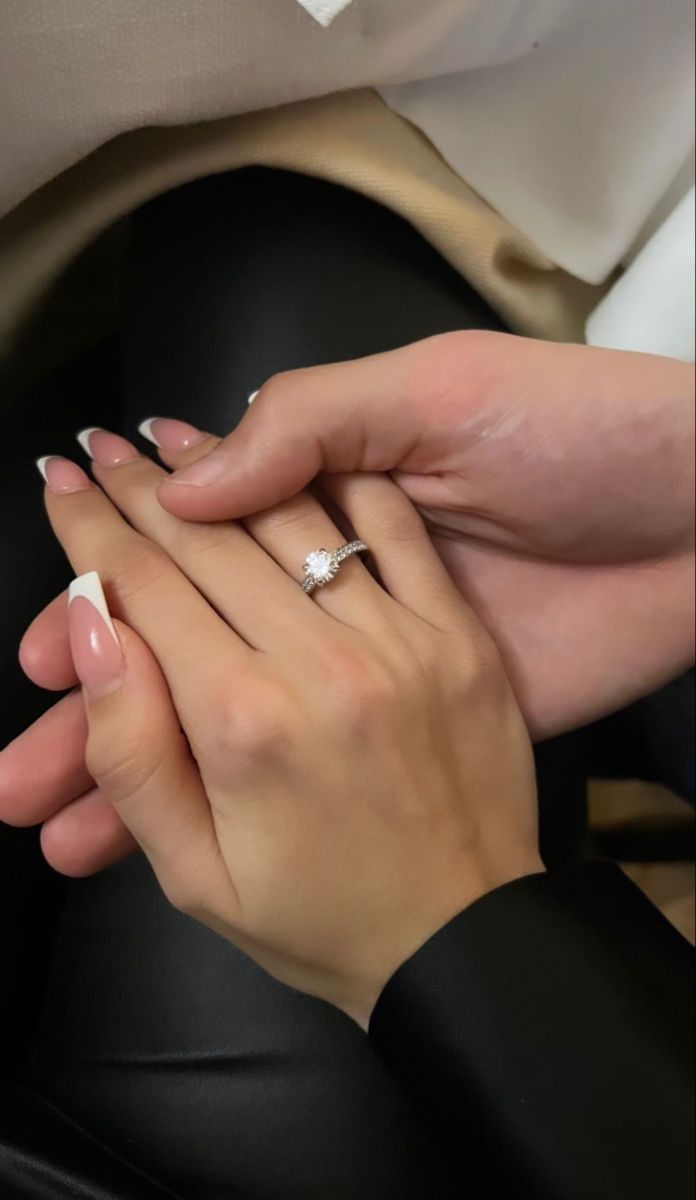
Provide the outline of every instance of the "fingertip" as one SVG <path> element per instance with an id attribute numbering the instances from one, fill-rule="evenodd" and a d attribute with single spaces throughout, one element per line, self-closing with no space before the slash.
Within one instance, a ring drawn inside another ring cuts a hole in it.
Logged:
<path id="1" fill-rule="evenodd" d="M 30 628 L 23 636 L 20 642 L 18 653 L 18 661 L 23 672 L 31 681 L 40 685 L 43 674 L 43 662 L 45 648 L 32 637 Z"/>
<path id="2" fill-rule="evenodd" d="M 62 635 L 56 631 L 56 641 L 49 643 L 30 627 L 21 640 L 18 652 L 18 660 L 22 670 L 29 680 L 37 686 L 48 691 L 63 691 L 75 685 L 77 679 L 72 661 L 66 630 Z"/>
<path id="3" fill-rule="evenodd" d="M 67 605 L 67 593 L 61 593 L 36 616 L 26 630 L 19 644 L 18 657 L 21 668 L 29 679 L 39 687 L 53 691 L 64 690 L 75 685 L 77 679 L 73 665 L 68 636 Z"/>
<path id="4" fill-rule="evenodd" d="M 45 822 L 40 833 L 41 850 L 48 864 L 58 873 L 73 878 L 88 877 L 122 860 L 136 848 L 136 843 L 109 802 L 96 789 L 68 805 Z"/>
<path id="5" fill-rule="evenodd" d="M 73 692 L 60 700 L 0 751 L 0 820 L 19 828 L 40 824 L 92 785 L 85 763 L 86 723 L 82 698 L 79 692 Z"/>

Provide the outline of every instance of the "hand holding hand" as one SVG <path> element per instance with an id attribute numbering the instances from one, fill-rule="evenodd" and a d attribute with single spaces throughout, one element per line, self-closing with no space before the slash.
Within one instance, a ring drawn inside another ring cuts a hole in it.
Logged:
<path id="1" fill-rule="evenodd" d="M 69 490 L 52 491 L 50 462 L 46 498 L 50 519 L 77 572 L 98 569 L 117 623 L 113 631 L 92 577 L 69 606 L 72 657 L 87 697 L 89 776 L 147 855 L 172 902 L 228 936 L 280 979 L 334 1002 L 364 1023 L 386 979 L 429 935 L 478 896 L 509 879 L 541 869 L 536 842 L 536 802 L 530 743 L 494 646 L 453 586 L 409 501 L 388 479 L 335 477 L 328 485 L 333 503 L 371 548 L 386 592 L 357 559 L 347 560 L 335 581 L 309 599 L 297 585 L 298 565 L 315 546 L 335 547 L 346 539 L 315 498 L 303 494 L 238 526 L 191 525 L 166 513 L 155 498 L 162 471 L 114 436 L 100 433 L 102 463 L 116 446 L 118 465 L 95 467 L 97 479 L 111 501 L 71 464 L 60 468 Z"/>
<path id="2" fill-rule="evenodd" d="M 688 665 L 693 655 L 693 367 L 653 356 L 537 342 L 500 334 L 468 332 L 441 336 L 377 357 L 275 376 L 262 388 L 245 420 L 208 456 L 177 472 L 160 487 L 161 504 L 180 517 L 201 521 L 243 516 L 291 496 L 321 472 L 389 471 L 421 511 L 440 555 L 500 647 L 533 736 L 544 737 L 587 722 L 655 688 Z M 161 422 L 165 453 L 186 451 L 174 430 Z"/>

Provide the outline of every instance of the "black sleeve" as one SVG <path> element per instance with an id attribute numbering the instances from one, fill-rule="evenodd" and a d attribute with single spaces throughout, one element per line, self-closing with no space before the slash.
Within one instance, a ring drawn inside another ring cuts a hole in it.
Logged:
<path id="1" fill-rule="evenodd" d="M 693 955 L 690 947 L 617 867 L 598 863 L 563 872 L 529 876 L 499 888 L 473 904 L 432 937 L 388 982 L 369 1025 L 371 1042 L 394 1075 L 444 1135 L 453 1156 L 460 1159 L 463 1194 L 477 1193 L 482 1171 L 489 1176 L 485 1194 L 560 1200 L 689 1200 L 694 1196 L 693 1013 Z"/>

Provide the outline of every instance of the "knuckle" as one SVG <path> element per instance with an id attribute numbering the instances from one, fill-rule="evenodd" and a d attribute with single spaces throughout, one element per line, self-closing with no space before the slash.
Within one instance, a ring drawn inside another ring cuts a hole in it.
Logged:
<path id="1" fill-rule="evenodd" d="M 499 352 L 501 335 L 493 331 L 482 329 L 470 329 L 466 330 L 456 330 L 437 334 L 417 344 L 422 348 L 424 369 L 428 367 L 432 370 L 433 357 L 440 363 L 457 365 L 461 369 L 463 359 L 477 358 L 481 355 L 488 355 Z"/>
<path id="2" fill-rule="evenodd" d="M 171 561 L 168 556 L 159 546 L 136 534 L 123 547 L 116 550 L 109 560 L 108 576 L 112 589 L 121 600 L 127 601 L 137 597 L 142 593 L 158 587 L 171 569 Z"/>
<path id="3" fill-rule="evenodd" d="M 351 647 L 333 647 L 330 652 L 325 653 L 321 667 L 325 693 L 332 696 L 334 705 L 342 718 L 349 718 L 360 722 L 373 720 L 376 714 L 383 712 L 399 694 L 399 675 L 385 662 L 373 655 L 369 655 Z"/>
<path id="4" fill-rule="evenodd" d="M 226 757 L 231 755 L 237 760 L 267 764 L 282 758 L 293 738 L 292 704 L 288 695 L 280 685 L 267 683 L 255 683 L 226 692 L 219 707 L 216 728 L 217 750 Z"/>
<path id="5" fill-rule="evenodd" d="M 414 394 L 429 396 L 432 404 L 440 401 L 454 405 L 456 411 L 462 411 L 462 380 L 465 372 L 468 393 L 478 395 L 496 375 L 505 356 L 501 352 L 501 340 L 510 336 L 487 330 L 458 330 L 435 335 L 415 345 L 410 377 Z"/>
<path id="6" fill-rule="evenodd" d="M 301 391 L 304 381 L 312 368 L 301 368 L 294 370 L 290 370 L 279 372 L 270 377 L 262 386 L 254 402 L 254 408 L 262 406 L 281 404 L 289 398 Z"/>

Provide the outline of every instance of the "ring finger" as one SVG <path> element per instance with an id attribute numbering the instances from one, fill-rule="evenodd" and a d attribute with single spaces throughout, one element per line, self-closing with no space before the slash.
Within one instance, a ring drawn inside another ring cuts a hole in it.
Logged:
<path id="1" fill-rule="evenodd" d="M 266 512 L 245 519 L 243 523 L 296 580 L 307 552 L 316 548 L 336 549 L 347 538 L 360 537 L 368 544 L 386 593 L 364 570 L 346 563 L 331 586 L 313 593 L 318 603 L 347 624 L 365 625 L 365 612 L 370 610 L 374 619 L 393 619 L 394 609 L 389 598 L 434 626 L 445 628 L 461 622 L 465 606 L 412 503 L 387 475 L 363 473 L 320 477 L 321 494 L 344 519 L 348 528 L 341 534 L 320 503 L 305 493 Z M 161 460 L 176 470 L 210 453 L 220 441 L 183 422 L 165 418 L 155 418 L 142 423 L 140 432 L 157 446 Z M 362 596 L 371 607 L 365 611 L 358 603 Z"/>
<path id="2" fill-rule="evenodd" d="M 81 443 L 93 459 L 95 476 L 103 489 L 135 528 L 162 548 L 237 633 L 253 648 L 265 651 L 286 648 L 288 644 L 315 637 L 320 623 L 326 619 L 318 610 L 308 608 L 306 598 L 290 577 L 238 523 L 195 524 L 183 521 L 166 512 L 157 501 L 157 485 L 165 476 L 164 471 L 124 439 L 107 431 L 94 429 L 80 435 Z"/>
<path id="3" fill-rule="evenodd" d="M 287 649 L 288 644 L 316 639 L 327 614 L 346 624 L 366 630 L 376 618 L 383 622 L 385 609 L 392 603 L 358 559 L 344 562 L 331 587 L 315 589 L 317 605 L 309 604 L 300 587 L 305 559 L 313 551 L 323 548 L 332 553 L 346 540 L 317 499 L 306 493 L 240 524 L 222 523 L 199 524 L 183 521 L 166 512 L 157 501 L 156 488 L 165 473 L 121 438 L 100 429 L 83 432 L 79 439 L 95 461 L 95 475 L 100 484 L 134 526 L 161 546 L 250 645 L 260 649 Z"/>
<path id="4" fill-rule="evenodd" d="M 252 536 L 298 585 L 303 581 L 303 565 L 309 554 L 317 550 L 335 551 L 348 540 L 353 540 L 352 533 L 344 535 L 319 501 L 306 491 L 268 511 L 245 518 L 243 524 Z M 328 587 L 317 587 L 311 595 L 317 606 L 346 625 L 362 629 L 380 627 L 393 613 L 393 603 L 356 555 L 341 564 L 340 571 Z M 139 431 L 157 447 L 161 459 L 170 467 L 178 468 L 208 454 L 217 445 L 219 438 L 201 432 L 186 423 L 166 418 L 154 418 L 142 423 Z M 353 535 L 361 539 L 362 531 L 358 528 Z M 306 600 L 297 589 L 301 600 Z"/>

